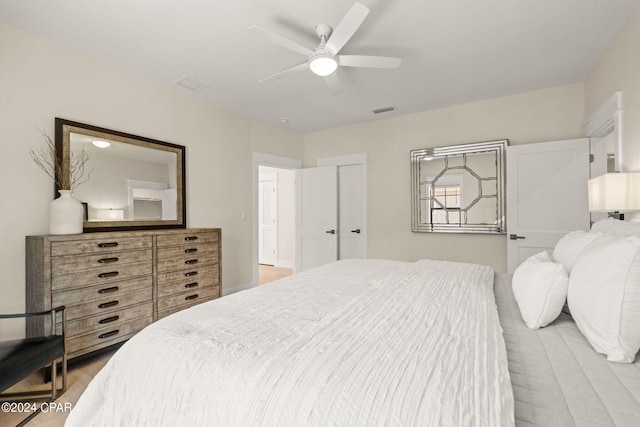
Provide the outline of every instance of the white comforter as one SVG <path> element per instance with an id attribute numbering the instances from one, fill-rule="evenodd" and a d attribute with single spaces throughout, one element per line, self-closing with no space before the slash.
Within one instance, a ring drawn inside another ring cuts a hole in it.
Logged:
<path id="1" fill-rule="evenodd" d="M 67 419 L 67 426 L 407 426 L 513 426 L 514 408 L 504 343 L 494 300 L 492 269 L 483 266 L 425 260 L 414 263 L 376 260 L 347 260 L 333 263 L 263 286 L 191 308 L 149 326 L 124 345 L 93 380 Z"/>

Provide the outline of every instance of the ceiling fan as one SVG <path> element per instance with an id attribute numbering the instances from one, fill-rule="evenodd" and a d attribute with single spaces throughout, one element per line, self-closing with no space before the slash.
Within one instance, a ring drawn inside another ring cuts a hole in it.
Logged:
<path id="1" fill-rule="evenodd" d="M 360 55 L 338 55 L 340 51 L 356 32 L 364 21 L 369 12 L 368 8 L 360 3 L 355 3 L 334 30 L 330 25 L 324 23 L 316 25 L 315 31 L 320 39 L 319 45 L 313 50 L 263 28 L 253 25 L 249 27 L 250 31 L 261 34 L 277 44 L 308 57 L 307 61 L 265 77 L 259 81 L 264 82 L 308 69 L 317 75 L 323 77 L 329 89 L 335 93 L 341 92 L 341 84 L 335 71 L 339 66 L 373 68 L 398 68 L 402 59 L 389 57 Z"/>

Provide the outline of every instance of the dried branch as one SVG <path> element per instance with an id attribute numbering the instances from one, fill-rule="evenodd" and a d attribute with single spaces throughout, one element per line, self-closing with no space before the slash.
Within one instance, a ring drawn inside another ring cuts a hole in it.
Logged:
<path id="1" fill-rule="evenodd" d="M 83 183 L 89 180 L 92 170 L 86 172 L 86 164 L 89 159 L 89 154 L 83 150 L 80 152 L 71 152 L 70 157 L 68 174 L 63 172 L 63 160 L 58 154 L 54 143 L 50 137 L 43 131 L 38 129 L 46 141 L 45 147 L 34 148 L 30 150 L 30 155 L 35 164 L 49 176 L 57 185 L 62 190 L 73 190 Z"/>

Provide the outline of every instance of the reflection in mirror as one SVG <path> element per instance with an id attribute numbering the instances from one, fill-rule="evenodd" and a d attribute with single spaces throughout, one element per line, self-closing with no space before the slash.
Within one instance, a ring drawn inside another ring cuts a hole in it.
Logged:
<path id="1" fill-rule="evenodd" d="M 90 159 L 86 166 L 91 172 L 90 179 L 78 187 L 74 192 L 74 197 L 85 205 L 85 231 L 95 231 L 107 229 L 174 228 L 184 227 L 184 147 L 159 141 L 72 122 L 56 118 L 56 144 L 60 135 L 60 149 L 63 153 L 86 151 Z"/>
<path id="2" fill-rule="evenodd" d="M 412 231 L 421 232 L 450 232 L 505 233 L 504 178 L 504 158 L 507 140 L 417 150 L 411 151 L 413 185 L 412 190 Z"/>

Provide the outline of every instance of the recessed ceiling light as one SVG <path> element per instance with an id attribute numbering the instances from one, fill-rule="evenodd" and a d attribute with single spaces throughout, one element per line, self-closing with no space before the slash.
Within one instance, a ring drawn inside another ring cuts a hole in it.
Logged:
<path id="1" fill-rule="evenodd" d="M 95 146 L 99 148 L 106 148 L 110 146 L 111 145 L 109 142 L 100 140 L 93 140 L 92 143 Z"/>
<path id="2" fill-rule="evenodd" d="M 281 118 L 280 117 L 280 122 L 283 124 L 289 124 L 289 119 L 285 117 Z"/>

